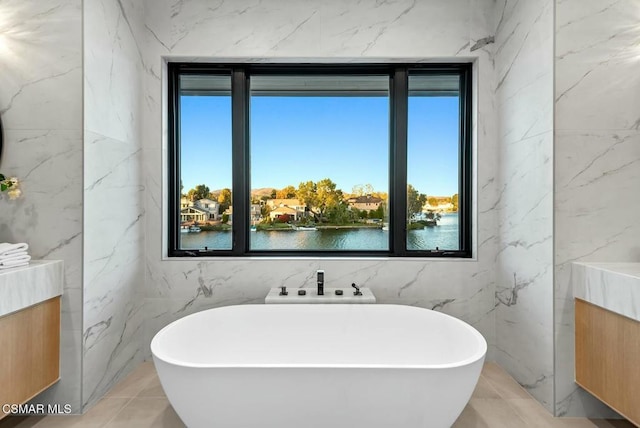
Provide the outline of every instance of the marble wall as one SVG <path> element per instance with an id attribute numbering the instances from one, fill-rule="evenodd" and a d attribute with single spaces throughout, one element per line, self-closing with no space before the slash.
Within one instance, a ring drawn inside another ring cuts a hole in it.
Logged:
<path id="1" fill-rule="evenodd" d="M 533 0 L 525 2 L 514 0 L 503 0 L 498 2 L 496 9 L 495 78 L 495 92 L 498 123 L 498 154 L 497 178 L 499 197 L 495 206 L 498 218 L 498 249 L 496 255 L 496 359 L 510 374 L 551 412 L 553 407 L 553 122 L 553 13 L 554 5 L 552 0 Z"/>
<path id="2" fill-rule="evenodd" d="M 312 286 L 316 269 L 326 270 L 326 286 L 331 287 L 356 282 L 371 287 L 380 302 L 405 304 L 437 309 L 468 321 L 482 332 L 491 345 L 494 341 L 494 269 L 496 253 L 496 218 L 494 208 L 497 202 L 495 169 L 496 165 L 495 120 L 493 101 L 491 44 L 476 43 L 491 35 L 493 0 L 478 0 L 377 2 L 372 0 L 358 2 L 308 0 L 296 2 L 277 0 L 268 2 L 242 1 L 213 3 L 206 1 L 148 0 L 145 15 L 148 47 L 145 51 L 144 148 L 146 187 L 146 211 L 159 214 L 146 217 L 146 254 L 145 313 L 147 319 L 145 348 L 147 352 L 151 337 L 166 324 L 189 313 L 217 306 L 246 303 L 262 303 L 270 287 L 284 285 L 289 287 Z M 166 96 L 164 92 L 166 73 L 163 57 L 183 60 L 196 58 L 217 61 L 232 59 L 243 61 L 295 60 L 301 58 L 328 61 L 373 61 L 386 58 L 401 60 L 457 58 L 476 61 L 476 75 L 474 156 L 477 170 L 474 222 L 475 260 L 312 259 L 166 259 L 163 241 L 166 224 L 160 213 L 166 213 L 165 196 L 166 132 L 163 119 Z"/>
<path id="3" fill-rule="evenodd" d="M 84 283 L 82 404 L 84 409 L 99 400 L 106 391 L 143 360 L 142 341 L 143 323 L 144 249 L 144 188 L 142 176 L 141 107 L 143 66 L 141 52 L 143 10 L 139 1 L 101 0 L 84 4 Z"/>
<path id="4" fill-rule="evenodd" d="M 638 197 L 640 186 L 640 47 L 640 4 L 635 0 L 556 0 L 555 49 L 555 221 L 555 318 L 556 414 L 570 416 L 606 416 L 607 409 L 574 384 L 574 314 L 573 297 L 570 285 L 572 261 L 621 262 L 640 262 L 640 201 Z"/>
<path id="5" fill-rule="evenodd" d="M 36 399 L 40 402 L 71 404 L 74 411 L 79 412 L 81 405 L 82 269 L 82 164 L 82 13 L 80 0 L 3 0 L 0 5 L 0 107 L 5 133 L 5 146 L 0 168 L 4 174 L 16 176 L 22 180 L 22 197 L 14 202 L 0 197 L 0 242 L 28 242 L 33 259 L 64 259 L 64 292 L 62 300 L 61 379 L 58 383 Z"/>

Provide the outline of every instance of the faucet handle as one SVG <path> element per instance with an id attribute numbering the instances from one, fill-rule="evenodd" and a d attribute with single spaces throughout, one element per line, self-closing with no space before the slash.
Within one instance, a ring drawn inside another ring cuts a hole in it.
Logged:
<path id="1" fill-rule="evenodd" d="M 361 296 L 362 294 L 359 287 L 354 283 L 351 284 L 351 285 L 356 291 L 354 292 L 354 296 Z"/>
<path id="2" fill-rule="evenodd" d="M 287 289 L 286 291 L 286 286 L 281 286 L 280 289 L 281 287 L 281 292 L 278 294 L 281 296 L 287 296 L 288 294 Z"/>

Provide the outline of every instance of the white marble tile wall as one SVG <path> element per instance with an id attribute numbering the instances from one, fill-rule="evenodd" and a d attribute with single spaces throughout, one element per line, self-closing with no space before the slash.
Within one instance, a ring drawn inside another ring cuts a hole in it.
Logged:
<path id="1" fill-rule="evenodd" d="M 600 416 L 608 414 L 606 409 L 574 384 L 574 310 L 571 286 L 571 261 L 620 262 L 640 262 L 640 200 L 637 196 L 640 183 L 640 76 L 638 69 L 640 63 L 640 8 L 636 0 L 556 0 L 555 107 L 555 286 L 556 414 L 571 416 Z"/>
<path id="2" fill-rule="evenodd" d="M 84 408 L 93 404 L 144 358 L 141 346 L 143 335 L 144 237 L 144 187 L 142 183 L 141 105 L 142 101 L 142 74 L 143 66 L 139 39 L 142 26 L 142 6 L 140 2 L 121 0 L 101 0 L 84 4 L 84 272 L 83 352 L 82 403 Z"/>
<path id="3" fill-rule="evenodd" d="M 316 268 L 326 270 L 326 286 L 331 287 L 355 281 L 373 288 L 379 302 L 407 304 L 433 308 L 458 316 L 479 328 L 491 345 L 494 341 L 494 274 L 496 235 L 496 180 L 494 173 L 496 164 L 495 121 L 493 102 L 491 44 L 470 51 L 480 40 L 493 35 L 487 23 L 491 21 L 492 0 L 481 0 L 376 2 L 372 0 L 357 2 L 307 0 L 298 2 L 279 1 L 261 2 L 245 0 L 212 4 L 206 1 L 148 0 L 145 11 L 148 47 L 145 51 L 144 155 L 145 161 L 146 211 L 158 214 L 146 217 L 146 264 L 145 315 L 147 319 L 145 351 L 153 334 L 169 322 L 194 311 L 217 306 L 245 303 L 262 303 L 270 287 L 285 285 L 289 287 L 311 286 Z M 263 60 L 309 58 L 327 61 L 369 61 L 382 58 L 439 59 L 456 57 L 475 61 L 478 93 L 475 102 L 479 120 L 474 124 L 477 167 L 475 229 L 476 260 L 453 261 L 397 260 L 343 260 L 309 259 L 285 260 L 246 259 L 197 260 L 163 259 L 163 222 L 165 177 L 162 172 L 166 153 L 166 135 L 164 129 L 163 56 L 221 61 L 227 58 Z"/>
<path id="4" fill-rule="evenodd" d="M 15 201 L 0 198 L 0 241 L 29 243 L 31 256 L 36 259 L 64 259 L 64 292 L 62 301 L 61 368 L 61 381 L 35 400 L 44 403 L 71 404 L 74 412 L 79 412 L 81 405 L 82 263 L 82 44 L 81 36 L 82 14 L 80 0 L 3 0 L 0 5 L 0 111 L 5 131 L 5 144 L 0 170 L 4 173 L 22 178 L 22 197 Z"/>
<path id="5" fill-rule="evenodd" d="M 498 154 L 497 178 L 499 197 L 496 204 L 499 240 L 496 258 L 496 359 L 509 373 L 549 410 L 553 409 L 553 222 L 553 109 L 553 0 L 536 0 L 524 2 L 513 0 L 501 0 L 496 3 L 495 74 L 495 91 L 498 122 Z"/>

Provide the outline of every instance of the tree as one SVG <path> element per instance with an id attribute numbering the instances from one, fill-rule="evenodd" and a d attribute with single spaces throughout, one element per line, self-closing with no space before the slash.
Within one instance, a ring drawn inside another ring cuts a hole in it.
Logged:
<path id="1" fill-rule="evenodd" d="M 326 178 L 319 181 L 316 186 L 316 192 L 317 196 L 316 207 L 319 211 L 320 217 L 322 217 L 327 210 L 337 207 L 343 200 L 343 194 L 340 189 L 336 189 L 337 185 L 328 178 Z"/>
<path id="2" fill-rule="evenodd" d="M 229 220 L 229 215 L 225 213 L 222 216 L 221 220 L 223 224 L 227 224 Z"/>
<path id="3" fill-rule="evenodd" d="M 191 201 L 195 201 L 209 197 L 210 190 L 209 189 L 206 185 L 202 184 L 201 184 L 190 190 L 189 190 L 187 195 L 188 197 Z"/>
<path id="4" fill-rule="evenodd" d="M 222 189 L 218 197 L 218 202 L 220 205 L 220 212 L 224 212 L 226 210 L 231 206 L 232 202 L 232 194 L 230 189 L 226 188 Z"/>
<path id="5" fill-rule="evenodd" d="M 311 210 L 316 206 L 317 202 L 317 189 L 316 184 L 312 181 L 305 182 L 300 183 L 296 192 L 296 196 L 300 201 L 304 202 L 309 210 Z"/>
<path id="6" fill-rule="evenodd" d="M 372 185 L 370 184 L 360 185 L 360 184 L 352 187 L 352 194 L 356 196 L 374 195 L 374 189 Z"/>
<path id="7" fill-rule="evenodd" d="M 273 189 L 270 196 L 271 196 L 271 199 L 276 199 L 277 193 L 276 189 Z"/>
<path id="8" fill-rule="evenodd" d="M 427 198 L 425 194 L 419 193 L 410 183 L 407 187 L 407 215 L 409 220 L 415 215 L 421 213 L 423 207 L 425 203 Z"/>
<path id="9" fill-rule="evenodd" d="M 276 198 L 279 199 L 288 199 L 295 198 L 296 194 L 296 190 L 294 186 L 290 185 L 282 189 L 277 191 L 276 194 Z"/>
<path id="10" fill-rule="evenodd" d="M 380 219 L 380 220 L 384 219 L 385 209 L 385 205 L 386 204 L 382 203 L 378 206 L 378 208 L 369 212 L 369 218 L 374 219 Z"/>
<path id="11" fill-rule="evenodd" d="M 263 222 L 267 222 L 271 219 L 270 218 L 271 207 L 265 204 L 261 206 L 261 216 L 263 220 Z"/>
<path id="12" fill-rule="evenodd" d="M 451 202 L 453 206 L 453 210 L 458 212 L 459 196 L 458 194 L 454 194 L 451 198 Z"/>
<path id="13" fill-rule="evenodd" d="M 354 212 L 348 209 L 348 205 L 342 202 L 338 204 L 330 207 L 326 211 L 326 215 L 329 219 L 331 223 L 335 224 L 339 224 L 352 223 L 356 217 Z"/>
<path id="14" fill-rule="evenodd" d="M 438 202 L 437 198 L 433 197 L 429 197 L 427 200 L 430 206 L 435 207 L 439 205 Z"/>

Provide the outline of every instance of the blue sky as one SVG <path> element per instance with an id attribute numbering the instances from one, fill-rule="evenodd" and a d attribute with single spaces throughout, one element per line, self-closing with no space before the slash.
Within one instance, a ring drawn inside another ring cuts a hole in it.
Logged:
<path id="1" fill-rule="evenodd" d="M 251 98 L 251 188 L 273 187 L 279 189 L 291 184 L 296 187 L 301 181 L 331 179 L 345 192 L 350 193 L 354 185 L 371 184 L 376 191 L 388 192 L 389 99 L 385 97 L 289 97 L 261 96 Z M 450 196 L 457 192 L 458 132 L 458 97 L 409 97 L 409 116 L 408 181 L 421 192 L 435 196 Z M 181 117 L 182 177 L 185 192 L 196 185 L 205 183 L 212 190 L 231 187 L 231 131 L 230 98 L 223 96 L 183 96 Z"/>

